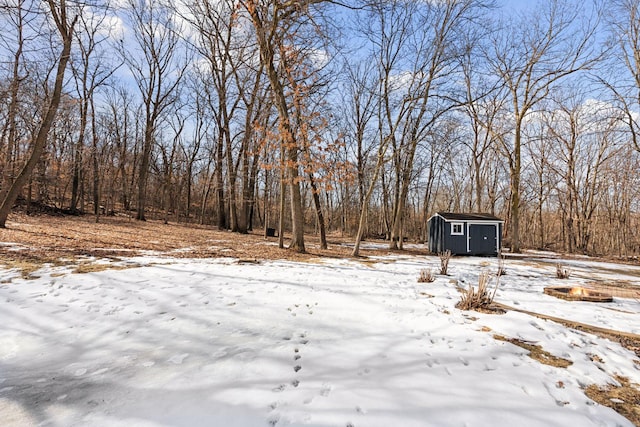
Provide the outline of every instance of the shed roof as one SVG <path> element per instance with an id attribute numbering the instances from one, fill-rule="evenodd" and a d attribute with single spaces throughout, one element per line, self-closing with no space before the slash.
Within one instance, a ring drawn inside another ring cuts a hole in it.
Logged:
<path id="1" fill-rule="evenodd" d="M 443 212 L 439 212 L 435 214 L 443 217 L 447 221 L 489 221 L 504 222 L 501 219 L 493 215 L 486 213 L 457 213 Z"/>

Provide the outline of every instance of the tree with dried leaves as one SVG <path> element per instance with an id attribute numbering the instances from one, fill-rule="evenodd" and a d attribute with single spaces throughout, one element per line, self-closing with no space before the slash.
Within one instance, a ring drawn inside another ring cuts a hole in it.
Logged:
<path id="1" fill-rule="evenodd" d="M 275 0 L 262 1 L 256 0 L 240 0 L 240 5 L 248 13 L 260 51 L 260 58 L 270 84 L 272 94 L 279 119 L 278 128 L 285 158 L 288 185 L 291 201 L 292 239 L 289 247 L 299 252 L 305 252 L 304 233 L 304 217 L 300 184 L 302 178 L 299 171 L 299 159 L 301 147 L 296 139 L 291 108 L 288 102 L 285 88 L 287 83 L 280 68 L 297 64 L 283 64 L 280 57 L 291 37 L 295 36 L 296 27 L 312 15 L 312 7 L 326 2 L 321 0 L 296 1 L 298 2 Z"/>

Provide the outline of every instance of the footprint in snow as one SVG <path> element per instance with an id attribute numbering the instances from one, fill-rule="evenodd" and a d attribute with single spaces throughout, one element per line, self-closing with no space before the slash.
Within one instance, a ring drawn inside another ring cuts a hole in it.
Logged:
<path id="1" fill-rule="evenodd" d="M 276 426 L 278 424 L 279 420 L 279 416 L 273 416 L 268 419 L 268 422 L 270 426 Z"/>
<path id="2" fill-rule="evenodd" d="M 320 395 L 324 397 L 330 396 L 329 395 L 333 388 L 332 386 L 328 385 L 324 384 L 326 385 L 323 385 L 320 391 Z"/>
<path id="3" fill-rule="evenodd" d="M 531 320 L 530 325 L 537 329 L 541 331 L 544 331 L 544 328 L 540 326 L 537 322 L 533 321 L 532 322 Z"/>
<path id="4" fill-rule="evenodd" d="M 185 358 L 186 358 L 190 355 L 187 353 L 186 353 L 179 355 L 175 355 L 168 359 L 169 362 L 176 364 L 182 364 Z"/>
<path id="5" fill-rule="evenodd" d="M 364 369 L 358 372 L 359 377 L 360 376 L 368 374 L 371 372 L 370 368 L 364 368 Z"/>

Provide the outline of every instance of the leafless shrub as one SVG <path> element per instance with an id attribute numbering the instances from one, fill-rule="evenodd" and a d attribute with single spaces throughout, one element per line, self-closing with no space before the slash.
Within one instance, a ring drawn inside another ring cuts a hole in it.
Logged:
<path id="1" fill-rule="evenodd" d="M 504 258 L 501 253 L 498 256 L 498 267 L 496 275 L 498 276 L 498 277 L 506 274 L 506 270 L 504 264 Z"/>
<path id="2" fill-rule="evenodd" d="M 451 257 L 451 252 L 452 251 L 449 250 L 442 252 L 439 253 L 440 262 L 441 262 L 440 274 L 443 275 L 447 275 L 448 265 L 449 261 Z"/>
<path id="3" fill-rule="evenodd" d="M 558 279 L 568 279 L 570 276 L 570 270 L 566 268 L 564 268 L 560 263 L 556 263 L 556 275 Z"/>
<path id="4" fill-rule="evenodd" d="M 420 271 L 420 275 L 418 279 L 419 284 L 420 283 L 430 283 L 435 281 L 435 276 L 432 270 L 433 269 L 424 269 Z"/>
<path id="5" fill-rule="evenodd" d="M 496 277 L 496 283 L 493 291 L 489 287 L 490 279 L 491 275 L 485 270 L 480 273 L 478 281 L 478 286 L 477 290 L 470 284 L 468 289 L 461 289 L 462 294 L 461 299 L 456 305 L 456 308 L 464 310 L 486 310 L 490 309 L 495 297 L 496 292 L 499 284 L 499 276 Z"/>

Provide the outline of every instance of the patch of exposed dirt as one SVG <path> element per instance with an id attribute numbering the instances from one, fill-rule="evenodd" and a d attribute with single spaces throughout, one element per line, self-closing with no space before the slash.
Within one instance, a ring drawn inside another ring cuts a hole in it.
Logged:
<path id="1" fill-rule="evenodd" d="M 2 255 L 2 261 L 0 261 L 0 265 L 4 265 L 7 269 L 14 269 L 19 271 L 22 278 L 26 280 L 38 278 L 33 274 L 42 267 L 44 263 L 27 259 L 23 259 L 19 258 L 15 259 L 11 259 Z M 1 249 L 0 254 L 2 254 Z"/>
<path id="2" fill-rule="evenodd" d="M 640 427 L 640 385 L 631 383 L 627 377 L 616 376 L 615 379 L 618 384 L 608 384 L 604 386 L 600 386 L 595 384 L 588 386 L 585 390 L 585 394 L 591 399 L 600 404 L 611 408 L 632 422 L 635 426 Z"/>
<path id="3" fill-rule="evenodd" d="M 81 274 L 97 272 L 108 270 L 122 270 L 139 267 L 140 265 L 135 263 L 124 265 L 117 265 L 101 263 L 97 263 L 83 262 L 76 267 L 73 271 L 73 273 Z"/>
<path id="4" fill-rule="evenodd" d="M 570 360 L 555 356 L 545 350 L 540 346 L 524 340 L 516 338 L 509 338 L 494 333 L 493 338 L 500 341 L 508 342 L 529 351 L 528 356 L 541 363 L 548 365 L 562 368 L 566 368 L 574 363 Z"/>

